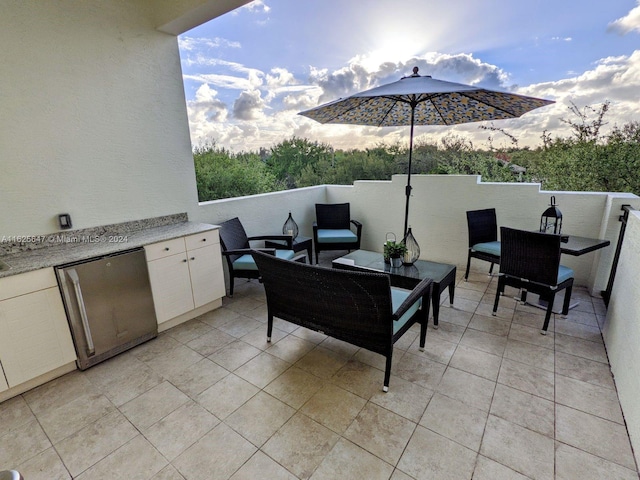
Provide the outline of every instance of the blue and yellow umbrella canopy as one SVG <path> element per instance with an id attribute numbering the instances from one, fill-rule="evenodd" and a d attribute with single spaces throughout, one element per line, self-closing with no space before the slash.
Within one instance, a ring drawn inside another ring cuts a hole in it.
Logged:
<path id="1" fill-rule="evenodd" d="M 434 79 L 429 76 L 420 76 L 415 74 L 395 82 L 358 93 L 319 106 L 299 113 L 321 123 L 332 123 L 377 126 L 394 126 L 411 125 L 413 108 L 413 125 L 451 125 L 483 121 L 506 119 L 518 117 L 534 109 L 553 103 L 553 101 Z"/>

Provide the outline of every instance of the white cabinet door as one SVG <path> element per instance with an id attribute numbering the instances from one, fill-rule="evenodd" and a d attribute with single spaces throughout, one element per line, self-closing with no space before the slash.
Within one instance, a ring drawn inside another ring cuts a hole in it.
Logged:
<path id="1" fill-rule="evenodd" d="M 148 268 L 157 319 L 159 324 L 194 309 L 194 305 L 189 270 L 186 253 L 169 256 L 148 262 Z"/>
<path id="2" fill-rule="evenodd" d="M 52 287 L 0 301 L 0 359 L 9 388 L 13 387 L 76 360 L 76 355 L 58 287 Z"/>
<path id="3" fill-rule="evenodd" d="M 218 230 L 209 231 L 145 246 L 149 273 L 158 323 L 162 323 L 221 298 L 225 295 L 224 279 Z"/>
<path id="4" fill-rule="evenodd" d="M 225 295 L 220 249 L 218 245 L 212 245 L 188 251 L 189 265 L 194 303 L 196 308 L 211 302 L 220 298 Z"/>

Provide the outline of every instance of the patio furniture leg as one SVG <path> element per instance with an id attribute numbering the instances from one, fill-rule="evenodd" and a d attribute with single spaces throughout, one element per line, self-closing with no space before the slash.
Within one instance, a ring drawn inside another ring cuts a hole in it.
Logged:
<path id="1" fill-rule="evenodd" d="M 270 314 L 268 314 L 268 319 L 267 338 L 267 342 L 271 342 L 272 331 L 273 327 L 273 316 Z"/>
<path id="2" fill-rule="evenodd" d="M 389 351 L 386 356 L 386 362 L 383 389 L 384 392 L 388 392 L 389 388 L 390 375 L 391 371 L 392 359 L 392 351 Z"/>
<path id="3" fill-rule="evenodd" d="M 555 298 L 555 294 L 554 294 L 549 297 L 547 309 L 545 315 L 545 320 L 543 326 L 543 327 L 540 333 L 543 335 L 546 335 L 552 312 Z"/>
<path id="4" fill-rule="evenodd" d="M 434 320 L 434 329 L 438 328 L 439 317 L 440 295 L 439 287 L 435 288 L 432 294 L 433 322 Z"/>
<path id="5" fill-rule="evenodd" d="M 454 303 L 455 288 L 455 284 L 453 283 L 451 283 L 448 288 L 449 290 L 449 292 L 450 306 L 453 307 Z"/>
<path id="6" fill-rule="evenodd" d="M 495 316 L 498 308 L 500 296 L 504 291 L 504 282 L 502 281 L 503 277 L 500 277 L 497 288 L 496 293 L 492 315 Z"/>
<path id="7" fill-rule="evenodd" d="M 424 352 L 425 348 L 426 338 L 427 328 L 426 323 L 425 323 L 421 325 L 420 337 L 419 350 Z"/>
<path id="8" fill-rule="evenodd" d="M 572 286 L 568 286 L 565 290 L 565 296 L 563 304 L 562 315 L 564 316 L 568 315 L 570 304 L 572 290 Z"/>

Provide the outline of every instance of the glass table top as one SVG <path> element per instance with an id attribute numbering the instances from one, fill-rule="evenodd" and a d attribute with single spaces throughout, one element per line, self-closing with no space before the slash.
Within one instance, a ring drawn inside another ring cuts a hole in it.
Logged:
<path id="1" fill-rule="evenodd" d="M 440 282 L 453 272 L 455 272 L 456 267 L 452 265 L 422 260 L 418 260 L 412 265 L 404 265 L 394 268 L 384 262 L 382 253 L 363 250 L 357 250 L 337 259 L 333 260 L 333 264 L 340 264 L 363 270 L 369 270 L 379 272 L 383 272 L 392 275 L 419 280 L 426 278 L 430 278 L 435 282 Z"/>

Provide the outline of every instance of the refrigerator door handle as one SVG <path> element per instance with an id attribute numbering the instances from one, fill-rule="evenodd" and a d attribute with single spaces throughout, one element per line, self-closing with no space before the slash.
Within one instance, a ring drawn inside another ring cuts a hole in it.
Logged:
<path id="1" fill-rule="evenodd" d="M 73 284 L 82 321 L 85 339 L 87 343 L 87 356 L 91 356 L 95 354 L 95 349 L 92 337 L 81 289 L 78 275 L 75 269 L 72 268 L 65 271 L 69 276 Z"/>

